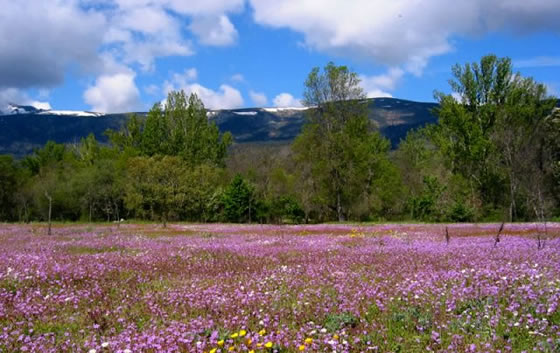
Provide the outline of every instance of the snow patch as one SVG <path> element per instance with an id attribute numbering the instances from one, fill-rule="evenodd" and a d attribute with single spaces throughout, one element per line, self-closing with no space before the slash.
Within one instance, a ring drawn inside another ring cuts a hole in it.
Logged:
<path id="1" fill-rule="evenodd" d="M 39 115 L 51 115 L 68 116 L 89 117 L 98 117 L 106 115 L 102 113 L 90 112 L 83 111 L 61 110 L 46 110 L 36 113 Z"/>
<path id="2" fill-rule="evenodd" d="M 253 111 L 243 111 L 239 112 L 233 111 L 234 114 L 238 115 L 253 116 L 257 115 L 257 112 Z"/>
<path id="3" fill-rule="evenodd" d="M 276 107 L 272 108 L 261 108 L 265 111 L 275 113 L 285 111 L 303 111 L 309 109 L 306 107 Z"/>

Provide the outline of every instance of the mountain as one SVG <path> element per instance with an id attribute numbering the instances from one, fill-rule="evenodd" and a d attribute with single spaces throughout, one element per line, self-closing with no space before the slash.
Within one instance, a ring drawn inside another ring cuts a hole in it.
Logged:
<path id="1" fill-rule="evenodd" d="M 103 114 L 91 112 L 73 111 L 43 110 L 28 106 L 10 105 L 0 117 L 0 154 L 9 154 L 21 157 L 44 145 L 49 139 L 61 143 L 74 143 L 93 132 L 97 139 L 107 143 L 107 138 L 104 134 L 106 129 L 121 129 L 130 114 Z M 305 120 L 305 108 L 248 108 L 246 109 L 220 110 L 208 110 L 208 118 L 216 122 L 221 131 L 230 131 L 233 135 L 236 143 L 242 144 L 247 143 L 290 143 L 300 132 Z M 392 98 L 369 99 L 370 118 L 385 136 L 390 139 L 393 147 L 397 146 L 400 140 L 405 137 L 408 130 L 436 122 L 436 118 L 432 113 L 432 109 L 437 107 L 437 103 L 424 103 Z M 147 113 L 137 113 L 142 117 Z"/>

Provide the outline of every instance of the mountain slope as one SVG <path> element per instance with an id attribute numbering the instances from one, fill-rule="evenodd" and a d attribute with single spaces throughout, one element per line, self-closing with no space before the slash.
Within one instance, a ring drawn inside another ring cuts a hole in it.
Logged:
<path id="1" fill-rule="evenodd" d="M 20 157 L 43 145 L 50 139 L 60 143 L 75 143 L 92 132 L 101 142 L 107 142 L 107 137 L 103 134 L 106 129 L 120 129 L 126 121 L 128 114 L 103 114 L 83 112 L 39 110 L 30 107 L 22 107 L 14 114 L 0 115 L 0 154 L 10 154 Z M 231 131 L 237 143 L 289 143 L 298 135 L 305 121 L 305 108 L 254 108 L 252 109 L 220 110 L 208 112 L 209 118 L 217 123 L 221 131 Z M 407 131 L 437 121 L 431 111 L 438 104 L 416 102 L 391 98 L 369 99 L 370 118 L 379 128 L 382 133 L 391 140 L 394 148 Z"/>

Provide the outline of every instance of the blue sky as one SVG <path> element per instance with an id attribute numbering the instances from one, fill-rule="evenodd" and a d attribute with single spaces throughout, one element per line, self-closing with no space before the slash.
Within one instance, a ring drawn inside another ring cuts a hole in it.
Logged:
<path id="1" fill-rule="evenodd" d="M 45 108 L 110 112 L 143 111 L 164 98 L 169 90 L 181 89 L 199 94 L 208 107 L 217 109 L 262 106 L 293 106 L 299 104 L 305 78 L 313 66 L 323 66 L 330 61 L 348 66 L 362 76 L 362 85 L 369 96 L 389 96 L 420 101 L 433 101 L 433 90 L 449 91 L 450 66 L 456 63 L 472 62 L 489 53 L 512 58 L 516 70 L 548 85 L 550 94 L 560 95 L 560 0 L 455 0 L 452 7 L 447 0 L 206 0 L 24 0 L 20 1 L 0 0 L 0 52 L 0 110 L 9 102 L 34 105 Z"/>

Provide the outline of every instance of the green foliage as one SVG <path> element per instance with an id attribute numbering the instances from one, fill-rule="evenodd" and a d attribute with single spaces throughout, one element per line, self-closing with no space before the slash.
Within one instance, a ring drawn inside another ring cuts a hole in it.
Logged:
<path id="1" fill-rule="evenodd" d="M 425 221 L 438 221 L 442 219 L 442 215 L 439 206 L 440 199 L 445 190 L 445 186 L 440 184 L 437 178 L 433 176 L 426 176 L 423 181 L 424 185 L 422 193 L 418 196 L 411 199 L 411 206 L 413 218 Z"/>
<path id="2" fill-rule="evenodd" d="M 125 127 L 119 132 L 107 132 L 113 145 L 122 150 L 130 149 L 137 150 L 138 154 L 150 157 L 156 155 L 180 156 L 188 166 L 193 167 L 203 164 L 223 167 L 228 148 L 232 142 L 232 135 L 228 132 L 221 134 L 216 124 L 208 120 L 205 107 L 200 99 L 194 93 L 187 97 L 184 91 L 171 92 L 168 95 L 166 104 L 156 103 L 147 114 L 145 121 L 141 121 L 133 114 Z"/>
<path id="3" fill-rule="evenodd" d="M 478 194 L 489 213 L 493 209 L 509 207 L 509 216 L 510 220 L 523 216 L 518 212 L 521 208 L 516 202 L 520 193 L 526 195 L 526 200 L 533 205 L 528 209 L 542 209 L 546 200 L 538 196 L 543 194 L 544 184 L 542 162 L 543 139 L 545 122 L 557 100 L 547 97 L 545 86 L 513 72 L 510 59 L 489 55 L 483 57 L 480 62 L 453 67 L 452 72 L 455 79 L 450 81 L 451 88 L 461 98 L 457 100 L 454 96 L 436 93 L 441 106 L 436 110 L 439 120 L 430 133 L 431 140 L 441 152 L 451 171 L 464 177 L 468 181 L 472 196 Z"/>
<path id="4" fill-rule="evenodd" d="M 8 156 L 0 155 L 0 221 L 10 221 L 15 219 L 16 199 L 16 193 L 21 175 L 12 157 Z"/>
<path id="5" fill-rule="evenodd" d="M 437 94 L 439 123 L 409 132 L 396 151 L 390 151 L 389 142 L 369 123 L 367 102 L 357 75 L 346 67 L 329 63 L 322 69 L 314 68 L 306 79 L 303 103 L 309 107 L 306 123 L 293 145 L 232 145 L 231 134 L 219 132 L 216 125 L 208 120 L 205 107 L 196 95 L 187 96 L 184 92 L 171 92 L 165 104 L 155 104 L 145 118 L 132 114 L 121 131 L 106 131 L 112 145 L 104 146 L 91 135 L 70 146 L 51 142 L 20 161 L 0 155 L 0 221 L 46 220 L 51 206 L 53 220 L 112 221 L 131 217 L 165 222 L 169 220 L 291 223 L 353 220 L 357 221 L 414 219 L 431 222 L 447 221 L 451 222 L 549 219 L 560 216 L 560 110 L 552 110 L 557 101 L 547 96 L 545 86 L 513 72 L 510 59 L 488 55 L 476 63 L 453 66 L 451 85 L 455 95 Z"/>
<path id="6" fill-rule="evenodd" d="M 253 189 L 251 185 L 240 175 L 238 173 L 233 179 L 224 192 L 223 197 L 223 201 L 225 217 L 226 221 L 239 223 L 244 222 L 251 222 L 255 208 Z"/>
<path id="7" fill-rule="evenodd" d="M 168 156 L 155 156 L 153 157 L 137 157 L 133 158 L 128 162 L 126 191 L 124 199 L 128 208 L 134 210 L 140 217 L 147 217 L 152 220 L 159 219 L 165 225 L 172 215 L 173 210 L 182 208 L 186 201 L 186 187 L 184 182 L 187 171 L 184 165 L 179 158 Z"/>
<path id="8" fill-rule="evenodd" d="M 305 83 L 304 104 L 315 108 L 309 110 L 308 119 L 301 134 L 297 138 L 293 145 L 296 161 L 300 167 L 300 178 L 304 190 L 302 194 L 307 198 L 302 201 L 320 214 L 320 218 L 329 218 L 333 213 L 340 222 L 348 216 L 349 208 L 358 199 L 367 201 L 372 183 L 378 176 L 379 171 L 377 167 L 380 161 L 387 157 L 389 142 L 374 130 L 368 117 L 367 104 L 364 93 L 359 84 L 359 79 L 356 73 L 352 72 L 345 66 L 339 66 L 329 63 L 321 73 L 318 67 L 312 70 Z"/>
<path id="9" fill-rule="evenodd" d="M 340 330 L 344 328 L 352 328 L 357 326 L 359 322 L 359 318 L 353 314 L 349 312 L 345 312 L 338 314 L 330 314 L 326 317 L 325 321 L 324 326 L 329 332 L 335 332 Z"/>

